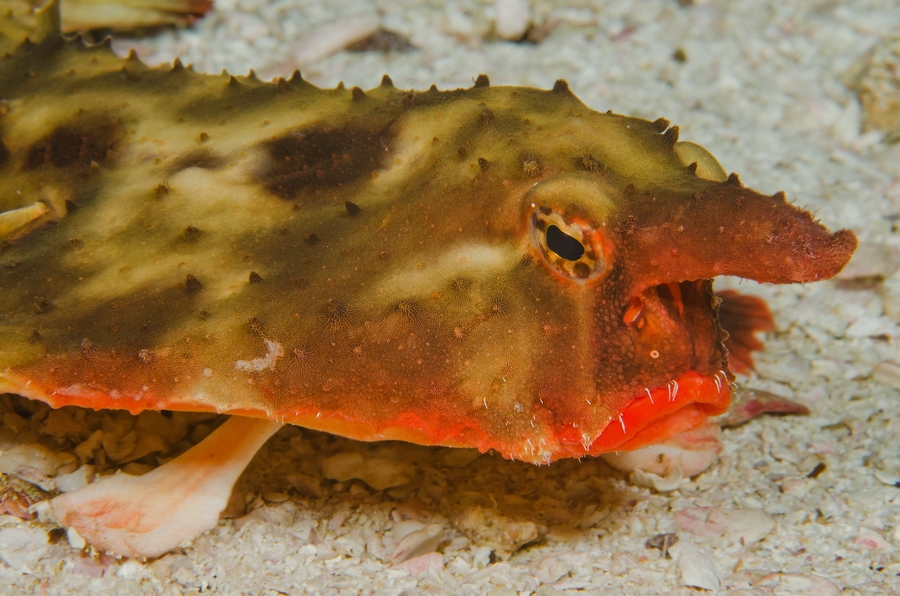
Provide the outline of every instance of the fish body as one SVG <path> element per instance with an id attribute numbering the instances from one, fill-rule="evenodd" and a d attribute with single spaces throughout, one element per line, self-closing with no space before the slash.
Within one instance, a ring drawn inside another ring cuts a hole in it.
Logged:
<path id="1" fill-rule="evenodd" d="M 254 77 L 201 75 L 179 64 L 158 70 L 114 55 L 107 46 L 57 37 L 47 15 L 28 40 L 5 39 L 9 52 L 0 61 L 0 388 L 59 406 L 216 411 L 293 423 L 364 440 L 399 439 L 425 444 L 475 447 L 540 464 L 564 457 L 633 449 L 699 426 L 729 405 L 727 357 L 711 277 L 729 274 L 776 284 L 827 279 L 842 269 L 857 244 L 851 231 L 830 232 L 780 195 L 762 196 L 725 173 L 706 149 L 678 141 L 678 127 L 589 109 L 560 81 L 551 90 L 491 86 L 483 75 L 471 89 L 399 91 L 386 76 L 376 89 L 318 89 L 298 76 L 264 83 Z"/>

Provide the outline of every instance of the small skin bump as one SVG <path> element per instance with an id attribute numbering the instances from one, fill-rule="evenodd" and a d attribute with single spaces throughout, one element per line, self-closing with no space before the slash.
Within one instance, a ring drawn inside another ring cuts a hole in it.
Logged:
<path id="1" fill-rule="evenodd" d="M 199 136 L 199 142 L 201 143 L 205 143 L 209 141 L 210 140 L 210 136 L 205 132 L 201 132 Z"/>
<path id="2" fill-rule="evenodd" d="M 522 161 L 522 172 L 528 177 L 536 177 L 540 175 L 543 169 L 541 164 L 537 158 L 529 156 L 524 158 Z"/>
<path id="3" fill-rule="evenodd" d="M 254 271 L 249 274 L 249 280 L 248 280 L 250 284 L 258 284 L 262 282 L 263 281 L 262 277 L 256 272 Z"/>
<path id="4" fill-rule="evenodd" d="M 663 135 L 667 143 L 674 146 L 674 144 L 678 141 L 680 130 L 677 125 L 666 130 Z"/>
<path id="5" fill-rule="evenodd" d="M 570 92 L 569 86 L 566 80 L 562 79 L 556 80 L 552 89 L 552 92 L 556 93 L 567 94 L 571 95 L 571 90 Z"/>
<path id="6" fill-rule="evenodd" d="M 191 274 L 187 274 L 185 281 L 185 290 L 187 294 L 192 295 L 198 293 L 203 289 L 203 284 L 195 276 Z"/>
<path id="7" fill-rule="evenodd" d="M 585 153 L 581 158 L 580 162 L 583 169 L 588 171 L 595 172 L 599 172 L 603 170 L 602 164 L 591 155 Z"/>
<path id="8" fill-rule="evenodd" d="M 360 102 L 364 101 L 368 99 L 368 97 L 364 91 L 358 86 L 355 86 L 351 89 L 352 101 L 356 102 Z"/>
<path id="9" fill-rule="evenodd" d="M 475 80 L 473 88 L 486 88 L 490 87 L 490 83 L 489 78 L 486 74 L 479 74 Z"/>
<path id="10" fill-rule="evenodd" d="M 653 127 L 660 133 L 663 133 L 669 128 L 670 122 L 668 119 L 661 117 L 657 119 L 652 123 Z"/>
<path id="11" fill-rule="evenodd" d="M 310 233 L 306 239 L 306 243 L 311 246 L 313 246 L 317 245 L 321 241 L 320 237 L 316 234 L 314 233 Z"/>
<path id="12" fill-rule="evenodd" d="M 386 74 L 384 74 L 381 80 L 380 86 L 383 88 L 394 88 L 394 85 L 392 79 Z"/>
<path id="13" fill-rule="evenodd" d="M 37 314 L 45 314 L 50 312 L 54 310 L 55 306 L 45 297 L 41 296 L 36 296 L 33 303 Z"/>
<path id="14" fill-rule="evenodd" d="M 727 185 L 736 187 L 743 188 L 743 185 L 740 180 L 738 175 L 732 172 L 728 177 L 725 183 Z"/>
<path id="15" fill-rule="evenodd" d="M 190 243 L 196 243 L 200 239 L 202 235 L 202 231 L 198 228 L 193 226 L 189 226 L 184 229 L 183 236 L 184 240 Z"/>
<path id="16" fill-rule="evenodd" d="M 28 340 L 30 344 L 34 345 L 43 342 L 43 338 L 39 332 L 39 331 L 35 329 L 31 333 Z"/>
<path id="17" fill-rule="evenodd" d="M 162 199 L 166 197 L 170 192 L 170 188 L 167 181 L 156 186 L 154 190 L 154 194 L 157 199 Z"/>
<path id="18" fill-rule="evenodd" d="M 345 201 L 345 207 L 347 212 L 351 217 L 355 217 L 361 213 L 361 208 L 356 204 L 350 201 Z"/>
<path id="19" fill-rule="evenodd" d="M 478 158 L 477 162 L 479 166 L 482 171 L 486 171 L 490 166 L 490 162 L 487 159 L 483 158 Z"/>

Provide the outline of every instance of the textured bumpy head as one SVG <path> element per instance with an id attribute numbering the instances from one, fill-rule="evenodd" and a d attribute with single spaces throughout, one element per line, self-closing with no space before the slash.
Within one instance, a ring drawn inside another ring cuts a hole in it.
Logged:
<path id="1" fill-rule="evenodd" d="M 0 59 L 0 214 L 0 346 L 0 388 L 59 405 L 227 411 L 282 420 L 368 440 L 399 438 L 421 443 L 472 446 L 539 463 L 566 456 L 634 448 L 692 427 L 727 407 L 726 360 L 710 277 L 724 274 L 777 283 L 813 281 L 833 276 L 856 248 L 852 232 L 831 233 L 779 195 L 764 197 L 726 176 L 705 149 L 679 141 L 669 124 L 594 112 L 577 100 L 562 81 L 551 90 L 490 86 L 483 76 L 469 90 L 412 92 L 395 89 L 388 77 L 374 90 L 318 89 L 298 77 L 264 84 L 252 77 L 204 76 L 180 66 L 153 71 L 134 58 L 118 59 L 106 48 L 44 36 Z"/>

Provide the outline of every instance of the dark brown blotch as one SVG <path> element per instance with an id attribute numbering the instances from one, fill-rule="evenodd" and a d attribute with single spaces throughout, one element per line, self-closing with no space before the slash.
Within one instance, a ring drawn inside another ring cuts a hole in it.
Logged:
<path id="1" fill-rule="evenodd" d="M 202 235 L 202 231 L 198 228 L 193 226 L 187 226 L 183 233 L 183 237 L 186 242 L 191 243 L 195 243 L 200 240 Z"/>
<path id="2" fill-rule="evenodd" d="M 118 119 L 106 117 L 94 118 L 76 116 L 75 123 L 58 127 L 48 135 L 35 142 L 27 149 L 23 167 L 27 171 L 46 166 L 60 168 L 74 167 L 89 168 L 93 163 L 104 165 L 115 156 L 114 150 L 125 134 Z"/>
<path id="3" fill-rule="evenodd" d="M 603 165 L 596 159 L 592 155 L 588 154 L 584 154 L 581 158 L 580 163 L 581 167 L 585 170 L 593 172 L 601 172 L 603 169 Z"/>
<path id="4" fill-rule="evenodd" d="M 477 162 L 479 166 L 482 171 L 486 171 L 490 166 L 490 162 L 487 159 L 483 158 L 478 158 Z"/>
<path id="5" fill-rule="evenodd" d="M 191 274 L 187 274 L 185 282 L 185 290 L 187 294 L 191 295 L 195 294 L 199 292 L 203 289 L 203 284 L 195 276 Z"/>
<path id="6" fill-rule="evenodd" d="M 350 201 L 346 201 L 345 206 L 347 213 L 352 217 L 359 215 L 361 212 L 361 208 L 356 204 Z"/>
<path id="7" fill-rule="evenodd" d="M 11 155 L 8 149 L 0 137 L 0 169 L 2 169 L 9 160 Z M 0 131 L 0 135 L 2 135 L 2 131 Z"/>
<path id="8" fill-rule="evenodd" d="M 320 237 L 316 234 L 314 233 L 310 233 L 306 240 L 306 243 L 311 246 L 313 246 L 317 245 L 321 241 Z"/>
<path id="9" fill-rule="evenodd" d="M 348 127 L 337 130 L 304 130 L 292 132 L 262 144 L 270 157 L 267 167 L 257 176 L 270 192 L 284 199 L 292 200 L 311 193 L 315 194 L 327 189 L 346 185 L 367 177 L 380 168 L 394 137 L 393 133 L 386 128 L 378 131 L 370 131 L 360 127 Z"/>
<path id="10" fill-rule="evenodd" d="M 263 332 L 262 324 L 257 317 L 250 318 L 248 323 L 248 327 L 251 333 L 255 335 L 262 336 Z"/>
<path id="11" fill-rule="evenodd" d="M 348 307 L 342 302 L 331 299 L 325 305 L 323 311 L 323 317 L 329 330 L 336 331 L 348 325 L 350 313 Z"/>

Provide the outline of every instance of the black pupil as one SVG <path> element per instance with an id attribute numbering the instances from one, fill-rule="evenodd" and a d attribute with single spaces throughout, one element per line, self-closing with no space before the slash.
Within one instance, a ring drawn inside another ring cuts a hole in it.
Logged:
<path id="1" fill-rule="evenodd" d="M 556 226 L 552 225 L 547 229 L 546 236 L 546 240 L 548 248 L 560 257 L 567 260 L 575 261 L 581 258 L 585 252 L 583 245 L 575 238 L 565 233 Z"/>

